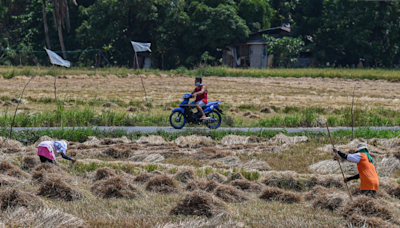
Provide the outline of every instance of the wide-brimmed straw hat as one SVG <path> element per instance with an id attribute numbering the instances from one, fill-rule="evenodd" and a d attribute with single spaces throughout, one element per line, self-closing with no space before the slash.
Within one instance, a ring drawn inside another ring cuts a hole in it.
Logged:
<path id="1" fill-rule="evenodd" d="M 360 151 L 364 149 L 367 149 L 365 150 L 369 151 L 368 146 L 366 143 L 360 143 L 359 145 L 358 143 L 357 149 L 354 151 L 356 152 Z"/>

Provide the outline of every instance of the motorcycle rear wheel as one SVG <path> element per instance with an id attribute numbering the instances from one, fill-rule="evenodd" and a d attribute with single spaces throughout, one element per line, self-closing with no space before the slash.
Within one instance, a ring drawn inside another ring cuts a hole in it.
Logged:
<path id="1" fill-rule="evenodd" d="M 216 118 L 216 121 L 215 122 L 207 123 L 207 127 L 211 129 L 216 129 L 221 125 L 222 121 L 222 119 L 220 113 L 214 110 L 206 114 L 207 117 Z"/>

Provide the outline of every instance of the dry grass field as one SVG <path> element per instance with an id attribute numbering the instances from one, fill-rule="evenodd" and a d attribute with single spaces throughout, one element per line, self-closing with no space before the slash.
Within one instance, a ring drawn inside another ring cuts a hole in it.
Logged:
<path id="1" fill-rule="evenodd" d="M 73 166 L 60 158 L 57 165 L 41 165 L 37 156 L 37 143 L 43 140 L 53 140 L 44 135 L 34 145 L 24 146 L 18 141 L 1 139 L 0 166 L 0 226 L 9 227 L 158 227 L 162 228 L 181 227 L 367 227 L 396 227 L 400 225 L 400 189 L 399 180 L 400 160 L 398 139 L 356 139 L 352 141 L 345 138 L 336 138 L 338 148 L 345 152 L 351 152 L 361 140 L 368 143 L 380 178 L 380 187 L 376 199 L 359 196 L 359 180 L 348 184 L 353 197 L 351 201 L 342 180 L 337 162 L 333 159 L 328 137 L 308 138 L 304 136 L 290 137 L 280 134 L 270 138 L 228 135 L 218 141 L 202 136 L 182 136 L 168 143 L 160 136 L 141 137 L 137 140 L 130 140 L 125 137 L 98 139 L 92 136 L 84 143 L 69 142 L 68 155 L 79 159 Z M 341 160 L 346 176 L 357 174 L 356 164 Z"/>
<path id="2" fill-rule="evenodd" d="M 357 86 L 355 94 L 356 104 L 374 107 L 385 107 L 397 109 L 400 97 L 400 88 L 397 83 L 380 80 L 366 80 L 319 78 L 287 78 L 271 77 L 267 78 L 233 77 L 204 77 L 204 84 L 208 86 L 209 100 L 220 100 L 233 106 L 238 106 L 244 104 L 253 104 L 260 107 L 273 105 L 279 107 L 291 106 L 306 107 L 313 105 L 325 108 L 340 108 L 350 106 L 354 87 Z M 105 77 L 100 76 L 70 75 L 58 76 L 57 85 L 57 94 L 60 100 L 101 100 L 105 101 L 120 100 L 127 103 L 131 101 L 140 102 L 144 101 L 144 91 L 139 76 L 135 75 L 122 76 L 118 77 L 110 75 Z M 177 76 L 163 75 L 159 76 L 151 75 L 143 75 L 148 98 L 156 105 L 161 105 L 180 100 L 181 95 L 192 91 L 194 87 L 194 77 L 181 75 Z M 28 86 L 24 96 L 36 99 L 54 98 L 54 77 L 48 76 L 37 76 Z M 0 96 L 17 97 L 21 94 L 23 87 L 31 77 L 17 76 L 9 80 L 5 79 L 1 80 L 0 89 Z"/>
<path id="3" fill-rule="evenodd" d="M 260 120 L 270 120 L 275 117 L 282 118 L 283 123 L 272 123 L 272 126 L 303 126 L 302 121 L 291 123 L 288 119 L 283 119 L 290 110 L 300 110 L 311 107 L 318 107 L 326 118 L 332 116 L 331 125 L 348 125 L 347 121 L 339 119 L 345 115 L 343 110 L 349 110 L 351 106 L 354 87 L 356 87 L 355 94 L 355 109 L 361 110 L 361 113 L 371 109 L 381 110 L 370 124 L 365 123 L 361 126 L 386 125 L 393 125 L 400 121 L 396 113 L 400 102 L 400 88 L 397 82 L 382 80 L 327 78 L 291 78 L 273 77 L 263 78 L 241 77 L 204 77 L 204 83 L 208 88 L 210 101 L 215 100 L 222 100 L 222 109 L 235 120 L 235 126 L 255 126 L 260 125 Z M 118 113 L 130 113 L 128 109 L 135 112 L 133 116 L 143 116 L 147 118 L 161 116 L 165 121 L 149 123 L 141 122 L 135 125 L 168 125 L 168 116 L 171 110 L 179 104 L 181 95 L 193 91 L 194 77 L 182 75 L 173 75 L 161 74 L 157 76 L 153 74 L 142 75 L 147 93 L 147 98 L 151 105 L 147 107 L 139 106 L 145 102 L 144 92 L 139 76 L 130 74 L 121 76 L 110 75 L 106 76 L 68 75 L 57 76 L 57 96 L 59 101 L 63 101 L 64 107 L 71 109 L 80 109 L 88 107 L 98 113 L 108 110 Z M 56 110 L 56 106 L 54 102 L 54 76 L 37 76 L 31 81 L 26 90 L 24 96 L 30 102 L 20 106 L 21 110 L 31 114 Z M 9 101 L 19 97 L 24 86 L 28 81 L 30 77 L 22 76 L 16 76 L 10 79 L 0 79 L 0 97 L 2 101 L 0 110 L 3 114 L 13 112 L 15 104 Z M 265 107 L 272 107 L 277 113 L 259 112 Z"/>
<path id="4" fill-rule="evenodd" d="M 78 140 L 68 142 L 68 155 L 79 160 L 73 165 L 59 157 L 57 165 L 41 164 L 37 155 L 37 144 L 44 140 L 56 140 L 34 131 L 14 135 L 22 141 L 0 139 L 0 227 L 127 227 L 192 228 L 209 227 L 224 228 L 265 227 L 400 227 L 400 140 L 394 136 L 399 132 L 372 132 L 367 129 L 356 132 L 365 134 L 365 138 L 351 140 L 347 133 L 338 133 L 334 139 L 340 151 L 351 153 L 360 141 L 368 143 L 380 180 L 380 187 L 376 198 L 360 196 L 359 181 L 349 182 L 350 198 L 342 178 L 337 161 L 333 159 L 329 137 L 321 135 L 288 137 L 282 134 L 258 135 L 268 137 L 228 135 L 222 132 L 221 137 L 192 135 L 178 136 L 166 133 L 137 137 L 130 135 L 119 138 L 106 138 L 86 137 L 88 133 L 74 131 L 64 134 L 59 129 L 57 134 Z M 322 69 L 294 71 L 290 69 L 269 73 L 291 73 L 295 77 L 269 77 L 203 77 L 209 91 L 209 100 L 221 100 L 225 115 L 224 126 L 317 126 L 326 119 L 331 126 L 347 125 L 355 85 L 355 115 L 357 125 L 398 125 L 400 118 L 398 114 L 400 91 L 395 71 L 360 71 L 342 70 L 326 72 Z M 167 125 L 170 111 L 179 104 L 181 95 L 193 90 L 194 77 L 174 72 L 142 72 L 148 100 L 147 106 L 140 77 L 125 69 L 100 72 L 101 76 L 82 73 L 82 70 L 60 70 L 57 79 L 57 96 L 63 107 L 57 107 L 54 98 L 54 79 L 49 68 L 34 70 L 30 68 L 12 69 L 0 68 L 0 74 L 9 76 L 0 79 L 0 126 L 7 126 L 21 92 L 30 77 L 15 75 L 38 73 L 25 90 L 26 103 L 20 104 L 15 126 L 28 126 L 155 125 Z M 358 173 L 356 164 L 341 160 L 346 177 Z M 364 73 L 386 80 L 361 79 Z M 265 71 L 239 71 L 231 71 L 236 74 L 247 73 L 260 74 Z M 298 72 L 311 73 L 311 77 L 300 77 Z M 29 138 L 34 140 L 27 146 L 21 142 Z M 337 72 L 344 74 L 345 79 L 335 76 Z M 325 73 L 325 78 L 314 77 Z M 98 136 L 103 133 L 93 130 Z M 9 133 L 2 128 L 2 134 Z"/>

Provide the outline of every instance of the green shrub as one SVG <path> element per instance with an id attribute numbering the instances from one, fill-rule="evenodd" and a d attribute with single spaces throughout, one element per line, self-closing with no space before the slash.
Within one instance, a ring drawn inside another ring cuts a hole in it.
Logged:
<path id="1" fill-rule="evenodd" d="M 182 66 L 176 69 L 176 71 L 177 74 L 188 74 L 189 70 L 188 72 L 188 69 Z"/>
<path id="2" fill-rule="evenodd" d="M 255 104 L 242 104 L 238 106 L 238 109 L 243 110 L 241 111 L 246 110 L 254 110 L 256 109 L 254 105 Z"/>
<path id="3" fill-rule="evenodd" d="M 155 164 L 149 164 L 144 167 L 144 168 L 147 172 L 151 172 L 157 170 L 159 170 L 161 167 L 159 165 Z"/>
<path id="4" fill-rule="evenodd" d="M 231 116 L 225 115 L 224 114 L 222 123 L 230 127 L 234 127 L 235 125 L 235 121 L 233 117 Z"/>
<path id="5" fill-rule="evenodd" d="M 294 115 L 296 116 L 286 116 L 284 119 L 284 125 L 288 127 L 300 127 L 301 125 L 301 121 L 299 117 L 300 116 Z"/>
<path id="6" fill-rule="evenodd" d="M 302 111 L 302 126 L 307 127 L 312 127 L 312 124 L 313 122 L 316 118 L 316 112 L 312 109 L 306 109 Z"/>
<path id="7" fill-rule="evenodd" d="M 270 106 L 270 108 L 274 110 L 274 111 L 278 113 L 282 110 L 280 109 L 282 108 L 274 106 Z"/>
<path id="8" fill-rule="evenodd" d="M 330 116 L 327 118 L 327 122 L 329 126 L 340 126 L 341 121 L 340 117 L 336 116 Z"/>
<path id="9" fill-rule="evenodd" d="M 255 181 L 259 179 L 260 175 L 258 172 L 247 172 L 243 170 L 241 172 L 243 176 L 247 179 L 251 181 Z"/>
<path id="10" fill-rule="evenodd" d="M 300 108 L 292 106 L 287 106 L 281 111 L 284 113 L 296 113 L 300 111 Z"/>

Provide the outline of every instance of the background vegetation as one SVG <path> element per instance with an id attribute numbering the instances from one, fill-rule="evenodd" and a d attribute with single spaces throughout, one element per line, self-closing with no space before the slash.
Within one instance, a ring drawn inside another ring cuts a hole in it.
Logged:
<path id="1" fill-rule="evenodd" d="M 217 66 L 226 45 L 243 41 L 252 33 L 266 28 L 280 26 L 285 22 L 290 22 L 294 37 L 301 37 L 306 43 L 305 50 L 309 50 L 323 67 L 327 61 L 334 67 L 358 65 L 360 59 L 366 67 L 393 67 L 400 62 L 400 18 L 398 14 L 400 7 L 400 2 L 329 0 L 305 0 L 301 1 L 287 0 L 185 0 L 132 0 L 128 1 L 104 0 L 100 1 L 90 0 L 80 0 L 76 6 L 72 1 L 68 1 L 68 15 L 53 16 L 53 12 L 58 12 L 59 7 L 54 7 L 52 1 L 34 0 L 3 0 L 0 4 L 0 64 L 5 65 L 48 65 L 49 63 L 45 53 L 16 52 L 9 49 L 29 51 L 34 50 L 42 50 L 46 45 L 46 37 L 44 27 L 44 15 L 48 26 L 49 43 L 53 50 L 61 50 L 63 45 L 65 50 L 76 50 L 101 49 L 114 66 L 133 66 L 133 51 L 130 44 L 131 40 L 152 43 L 152 51 L 153 68 L 172 69 L 182 66 L 189 68 L 199 65 L 205 53 L 213 58 L 206 63 Z M 93 66 L 101 53 L 91 52 L 67 53 L 67 57 L 76 66 Z M 60 30 L 64 41 L 60 42 Z M 102 62 L 102 67 L 108 63 Z M 63 26 L 58 25 L 62 22 Z"/>
<path id="2" fill-rule="evenodd" d="M 40 112 L 24 111 L 16 116 L 14 124 L 15 127 L 57 127 L 64 126 L 68 127 L 93 126 L 170 126 L 169 119 L 170 111 L 165 111 L 163 106 L 150 107 L 150 109 L 145 111 L 140 111 L 135 114 L 124 112 L 105 109 L 101 112 L 96 111 L 94 107 L 96 104 L 92 103 L 92 106 L 85 105 L 75 108 L 66 109 L 61 106 L 55 111 L 46 111 Z M 274 107 L 277 113 L 253 119 L 242 116 L 233 116 L 229 110 L 225 110 L 222 123 L 222 127 L 264 127 L 268 128 L 273 127 L 324 127 L 326 120 L 330 126 L 338 127 L 341 126 L 352 126 L 352 121 L 351 108 L 342 108 L 329 112 L 323 108 L 317 107 L 300 108 L 293 106 L 286 106 L 285 109 L 281 110 Z M 382 108 L 365 109 L 361 108 L 354 108 L 354 126 L 359 127 L 386 126 L 398 126 L 400 123 L 400 113 L 394 110 Z M 10 110 L 0 116 L 0 126 L 5 127 L 11 126 L 13 120 L 14 110 Z M 256 112 L 254 106 L 249 105 L 240 107 L 242 111 Z"/>
<path id="3" fill-rule="evenodd" d="M 192 76 L 204 76 L 235 77 L 291 77 L 298 78 L 302 77 L 321 78 L 363 79 L 376 80 L 385 80 L 395 82 L 400 81 L 400 71 L 393 69 L 374 68 L 368 69 L 348 69 L 344 68 L 340 69 L 326 68 L 310 68 L 296 69 L 290 68 L 268 69 L 238 69 L 223 67 L 200 66 L 193 69 L 189 69 L 182 67 L 172 70 L 146 69 L 135 70 L 124 67 L 102 68 L 97 70 L 87 67 L 57 68 L 54 70 L 53 68 L 36 66 L 37 67 L 21 66 L 12 67 L 10 66 L 0 66 L 0 75 L 9 79 L 16 76 L 31 76 L 35 75 L 42 76 L 49 75 L 54 76 L 54 74 L 59 75 L 87 75 L 91 76 L 97 74 L 103 76 L 113 75 L 120 76 L 126 76 L 129 74 L 142 74 L 149 75 L 147 74 L 162 75 L 160 74 L 173 75 L 182 74 Z"/>

